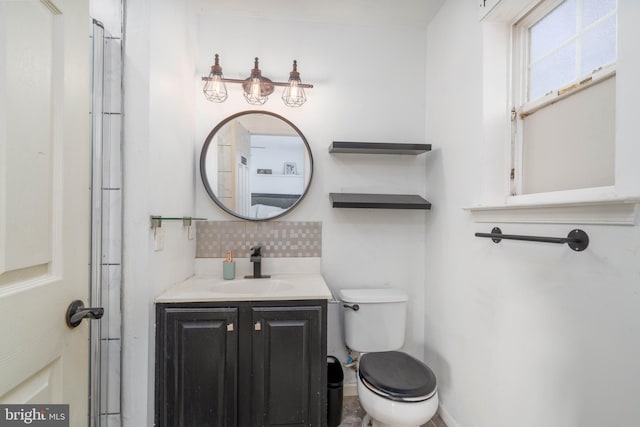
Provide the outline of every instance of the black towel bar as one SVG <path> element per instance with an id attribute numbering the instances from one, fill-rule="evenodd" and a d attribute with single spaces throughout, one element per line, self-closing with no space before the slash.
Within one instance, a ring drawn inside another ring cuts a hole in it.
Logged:
<path id="1" fill-rule="evenodd" d="M 570 248 L 575 251 L 583 251 L 588 247 L 589 241 L 588 235 L 583 230 L 575 229 L 570 231 L 566 238 L 545 237 L 535 236 L 514 235 L 502 234 L 500 227 L 494 227 L 491 233 L 475 233 L 475 237 L 480 237 L 491 238 L 494 243 L 498 243 L 503 239 L 530 241 L 551 243 L 562 244 L 567 243 Z"/>

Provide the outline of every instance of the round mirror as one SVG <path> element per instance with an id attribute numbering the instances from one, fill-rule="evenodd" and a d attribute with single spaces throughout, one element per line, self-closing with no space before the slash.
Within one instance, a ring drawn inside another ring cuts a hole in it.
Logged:
<path id="1" fill-rule="evenodd" d="M 313 173 L 313 159 L 309 145 L 305 137 L 295 125 L 286 119 L 276 114 L 264 111 L 247 111 L 230 116 L 217 125 L 208 135 L 203 146 L 200 159 L 200 170 L 205 189 L 214 202 L 227 212 L 239 218 L 250 220 L 264 220 L 279 217 L 295 207 L 305 195 L 310 185 Z"/>

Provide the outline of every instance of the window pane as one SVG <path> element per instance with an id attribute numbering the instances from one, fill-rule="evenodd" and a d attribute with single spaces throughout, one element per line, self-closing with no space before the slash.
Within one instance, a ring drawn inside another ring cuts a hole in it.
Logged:
<path id="1" fill-rule="evenodd" d="M 574 41 L 538 63 L 532 66 L 530 70 L 530 78 L 529 101 L 543 96 L 550 91 L 561 87 L 571 82 L 576 79 L 576 42 Z"/>
<path id="2" fill-rule="evenodd" d="M 585 75 L 590 73 L 599 67 L 616 61 L 616 16 L 612 16 L 594 28 L 583 35 L 581 70 L 581 75 Z"/>
<path id="3" fill-rule="evenodd" d="M 567 0 L 530 28 L 530 63 L 534 63 L 543 56 L 559 46 L 571 37 L 575 35 L 577 31 L 576 27 L 577 23 L 576 13 L 576 0 Z"/>
<path id="4" fill-rule="evenodd" d="M 582 28 L 586 27 L 602 17 L 616 8 L 616 0 L 583 0 L 582 23 Z"/>

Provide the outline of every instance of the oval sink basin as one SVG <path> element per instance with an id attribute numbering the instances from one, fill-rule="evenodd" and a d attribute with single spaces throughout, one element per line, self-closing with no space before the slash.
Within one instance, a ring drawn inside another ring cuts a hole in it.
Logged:
<path id="1" fill-rule="evenodd" d="M 293 285 L 291 283 L 278 279 L 264 278 L 266 279 L 247 279 L 235 280 L 213 284 L 210 289 L 212 292 L 231 294 L 256 294 L 260 295 L 280 292 L 292 289 Z"/>

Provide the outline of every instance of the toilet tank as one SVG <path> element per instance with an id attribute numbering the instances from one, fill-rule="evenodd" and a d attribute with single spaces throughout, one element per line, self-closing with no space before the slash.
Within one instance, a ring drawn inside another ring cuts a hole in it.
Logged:
<path id="1" fill-rule="evenodd" d="M 339 291 L 339 297 L 343 303 L 345 343 L 350 349 L 360 352 L 372 352 L 396 350 L 403 346 L 405 336 L 406 314 L 406 305 L 408 297 L 405 291 L 393 288 L 377 288 L 375 289 L 344 289 Z M 358 305 L 357 311 L 344 305 L 352 306 Z"/>

